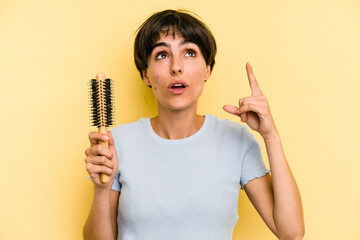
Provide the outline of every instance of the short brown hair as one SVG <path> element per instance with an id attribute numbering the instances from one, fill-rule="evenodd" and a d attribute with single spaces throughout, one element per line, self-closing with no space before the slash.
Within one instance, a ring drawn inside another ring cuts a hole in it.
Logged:
<path id="1" fill-rule="evenodd" d="M 165 11 L 158 12 L 149 17 L 137 30 L 138 32 L 135 39 L 134 46 L 134 54 L 135 64 L 143 79 L 142 71 L 147 69 L 148 67 L 147 61 L 152 52 L 154 45 L 160 38 L 160 34 L 165 34 L 165 36 L 172 34 L 174 38 L 176 34 L 180 34 L 185 40 L 189 40 L 195 43 L 199 48 L 203 56 L 206 63 L 212 71 L 215 63 L 216 47 L 215 39 L 208 27 L 202 21 L 190 14 L 192 12 L 185 10 L 163 10 Z"/>

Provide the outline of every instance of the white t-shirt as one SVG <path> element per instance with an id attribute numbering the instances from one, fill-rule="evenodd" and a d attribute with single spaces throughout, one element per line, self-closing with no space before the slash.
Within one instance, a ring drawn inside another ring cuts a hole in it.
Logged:
<path id="1" fill-rule="evenodd" d="M 111 189 L 121 191 L 119 201 L 117 222 L 120 240 L 231 240 L 234 227 L 238 218 L 237 209 L 240 183 L 242 189 L 247 182 L 255 178 L 263 176 L 270 171 L 264 165 L 259 144 L 246 126 L 226 119 L 222 120 L 212 115 L 205 115 L 204 123 L 198 132 L 187 138 L 175 140 L 165 139 L 159 136 L 153 131 L 149 118 L 142 118 L 136 122 L 121 125 L 111 130 L 114 139 L 119 161 L 119 169 Z"/>

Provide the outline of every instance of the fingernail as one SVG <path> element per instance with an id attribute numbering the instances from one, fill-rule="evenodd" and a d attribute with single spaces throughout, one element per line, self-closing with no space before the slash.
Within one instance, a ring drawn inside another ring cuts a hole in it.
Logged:
<path id="1" fill-rule="evenodd" d="M 109 141 L 109 137 L 107 136 L 103 136 L 103 140 L 107 141 L 108 139 Z"/>

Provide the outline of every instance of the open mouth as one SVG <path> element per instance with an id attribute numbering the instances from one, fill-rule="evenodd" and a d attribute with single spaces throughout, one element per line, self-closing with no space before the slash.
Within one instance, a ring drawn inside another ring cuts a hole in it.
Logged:
<path id="1" fill-rule="evenodd" d="M 175 84 L 171 86 L 171 89 L 178 89 L 185 88 L 185 85 L 181 84 Z"/>

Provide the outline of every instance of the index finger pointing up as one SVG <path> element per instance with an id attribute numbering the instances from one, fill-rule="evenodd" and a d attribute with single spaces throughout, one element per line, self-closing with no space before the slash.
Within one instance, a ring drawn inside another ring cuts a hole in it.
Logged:
<path id="1" fill-rule="evenodd" d="M 248 78 L 252 93 L 252 96 L 258 96 L 263 95 L 261 91 L 258 83 L 254 75 L 252 68 L 248 62 L 247 61 L 246 66 L 247 74 Z"/>

